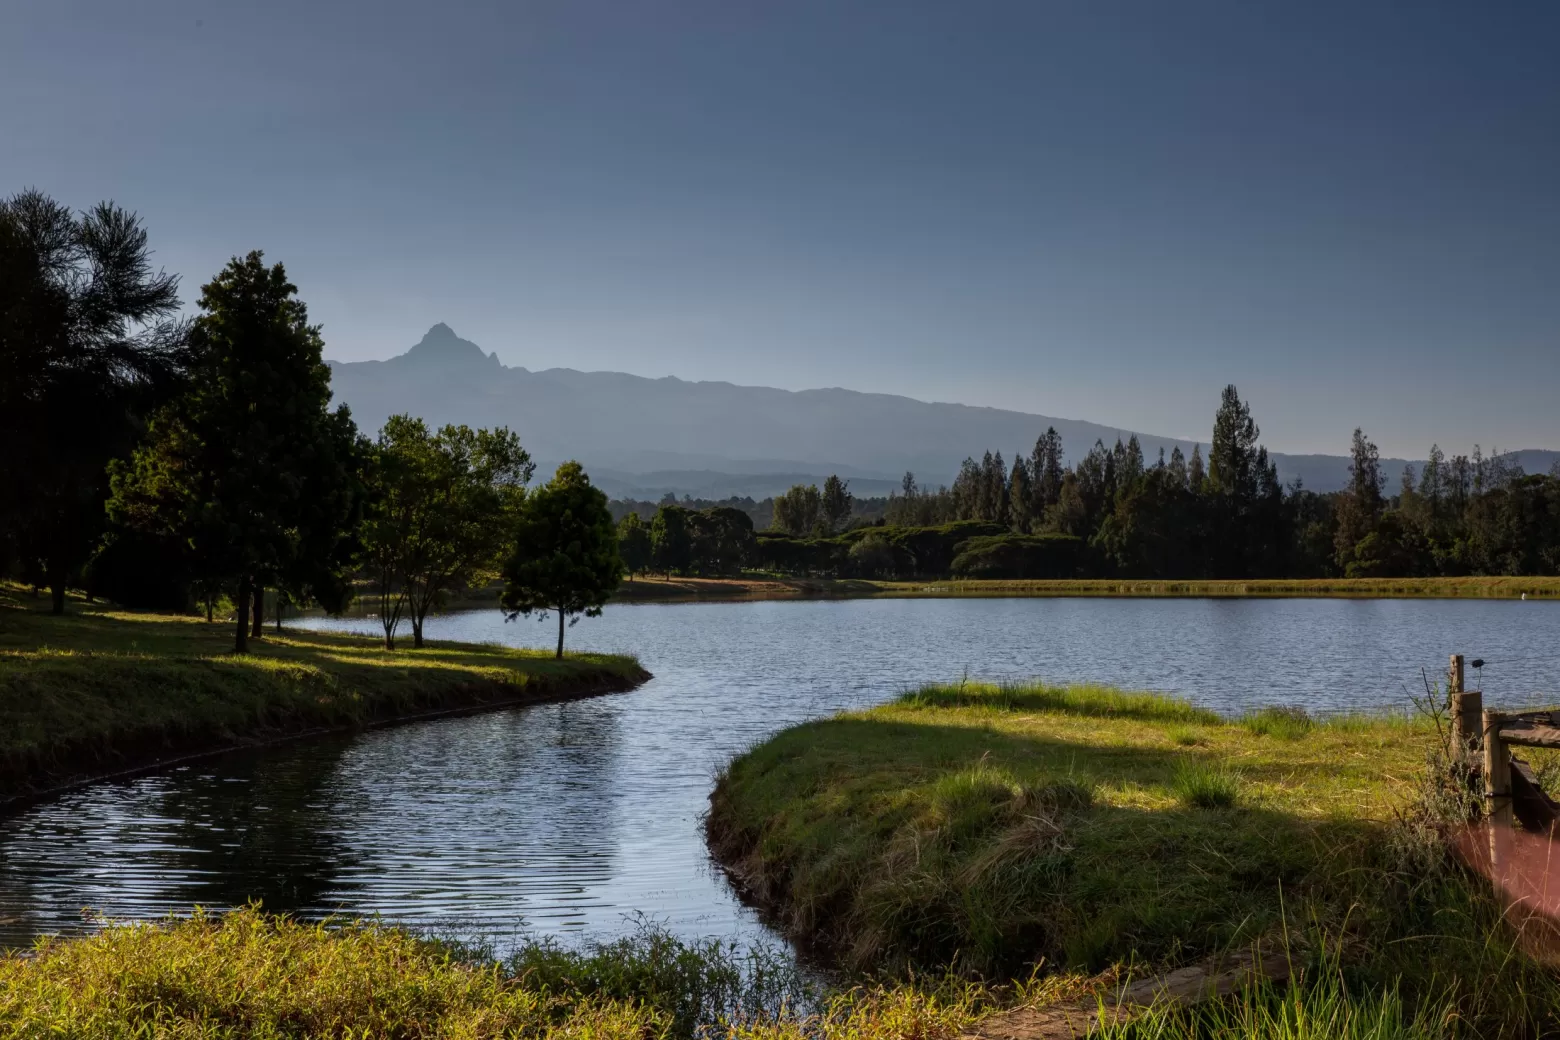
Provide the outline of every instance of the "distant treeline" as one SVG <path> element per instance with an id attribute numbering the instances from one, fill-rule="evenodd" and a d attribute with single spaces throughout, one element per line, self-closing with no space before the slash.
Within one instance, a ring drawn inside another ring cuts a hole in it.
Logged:
<path id="1" fill-rule="evenodd" d="M 1446 457 L 1435 445 L 1420 472 L 1409 466 L 1390 495 L 1377 450 L 1360 429 L 1352 434 L 1350 484 L 1343 491 L 1321 494 L 1279 482 L 1248 407 L 1232 385 L 1223 391 L 1206 460 L 1199 445 L 1188 459 L 1177 449 L 1148 463 L 1135 437 L 1108 447 L 1099 441 L 1075 465 L 1066 465 L 1063 444 L 1053 428 L 1041 435 L 1030 455 L 1007 466 L 999 452 L 966 460 L 952 487 L 923 490 L 908 472 L 900 492 L 865 509 L 835 477 L 821 490 L 805 484 L 763 504 L 741 499 L 703 512 L 737 511 L 752 526 L 741 565 L 729 551 L 720 557 L 648 556 L 655 569 L 719 575 L 742 565 L 785 574 L 888 578 L 984 577 L 1007 578 L 1121 577 L 1151 579 L 1394 577 L 1560 574 L 1560 474 L 1528 475 L 1501 453 Z"/>

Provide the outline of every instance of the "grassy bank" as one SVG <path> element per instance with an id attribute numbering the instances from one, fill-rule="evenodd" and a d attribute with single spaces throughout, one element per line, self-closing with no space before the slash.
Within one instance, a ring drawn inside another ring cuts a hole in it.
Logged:
<path id="1" fill-rule="evenodd" d="M 0 587 L 0 798 L 191 753 L 249 744 L 312 730 L 351 727 L 428 712 L 630 688 L 648 676 L 633 659 L 576 653 L 557 662 L 548 652 L 446 643 L 388 652 L 370 638 L 269 628 L 246 655 L 232 655 L 230 625 L 188 617 L 126 612 L 72 601 L 70 614 L 57 618 L 13 587 Z"/>
<path id="2" fill-rule="evenodd" d="M 884 707 L 793 727 L 737 759 L 717 781 L 707 825 L 712 850 L 744 889 L 783 930 L 852 966 L 894 969 L 952 963 L 961 970 L 999 979 L 1034 967 L 1085 972 L 1164 969 L 1254 944 L 1288 950 L 1302 963 L 1342 948 L 1347 976 L 1369 993 L 1398 992 L 1414 1007 L 1445 1006 L 1506 1031 L 1558 1021 L 1555 978 L 1514 951 L 1493 898 L 1450 866 L 1438 834 L 1423 819 L 1420 781 L 1435 729 L 1408 717 L 1312 719 L 1279 710 L 1232 722 L 1173 699 L 1104 689 L 964 685 L 927 688 Z"/>
<path id="3" fill-rule="evenodd" d="M 339 1038 L 547 1037 L 616 1040 L 723 1035 L 750 1040 L 918 1038 L 952 1040 L 979 1012 L 955 990 L 952 1000 L 914 990 L 860 989 L 819 1002 L 788 962 L 713 942 L 686 944 L 654 932 L 573 952 L 543 943 L 527 946 L 507 960 L 492 960 L 388 928 L 367 925 L 333 928 L 270 918 L 249 908 L 218 918 L 199 915 L 184 922 L 117 926 L 85 939 L 41 941 L 31 953 L 0 958 L 0 1037 L 75 1037 L 174 1036 L 194 1039 L 238 1037 Z"/>

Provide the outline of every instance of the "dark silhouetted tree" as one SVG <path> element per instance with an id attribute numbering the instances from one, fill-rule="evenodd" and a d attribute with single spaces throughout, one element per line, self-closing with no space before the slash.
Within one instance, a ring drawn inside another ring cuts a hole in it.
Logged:
<path id="1" fill-rule="evenodd" d="M 565 462 L 552 479 L 524 498 L 513 526 L 513 550 L 503 568 L 504 588 L 500 601 L 507 620 L 538 611 L 558 614 L 557 658 L 563 657 L 565 627 L 583 616 L 597 616 L 623 577 L 624 565 L 619 555 L 618 539 L 605 494 L 592 485 L 578 462 Z"/>
<path id="2" fill-rule="evenodd" d="M 618 525 L 619 553 L 630 581 L 635 574 L 646 570 L 651 560 L 651 547 L 649 530 L 638 513 L 631 511 L 624 516 Z"/>
<path id="3" fill-rule="evenodd" d="M 848 482 L 843 481 L 836 475 L 830 475 L 826 480 L 822 489 L 820 506 L 822 523 L 825 531 L 829 534 L 842 530 L 850 518 L 853 507 L 853 498 L 848 489 Z"/>
<path id="4" fill-rule="evenodd" d="M 152 269 L 146 231 L 136 215 L 106 202 L 78 215 L 39 192 L 30 190 L 0 201 L 0 430 L 5 444 L 0 469 L 0 539 L 9 533 L 25 554 L 37 562 L 42 579 L 51 589 L 53 613 L 64 612 L 66 585 L 74 581 L 105 529 L 109 461 L 128 457 L 149 413 L 179 391 L 187 325 L 173 319 L 179 307 L 176 277 Z"/>
<path id="5" fill-rule="evenodd" d="M 265 583 L 290 580 L 316 567 L 328 568 L 347 517 L 338 515 L 313 537 L 304 538 L 300 530 L 317 522 L 322 497 L 339 504 L 352 498 L 339 487 L 352 429 L 345 407 L 329 412 L 329 372 L 322 360 L 322 340 L 280 264 L 266 267 L 259 252 L 230 262 L 203 290 L 192 333 L 189 389 L 154 417 L 147 439 L 128 465 L 115 468 L 113 508 L 128 524 L 181 537 L 211 576 L 221 576 L 235 589 L 238 614 L 235 650 L 247 650 L 251 604 Z"/>

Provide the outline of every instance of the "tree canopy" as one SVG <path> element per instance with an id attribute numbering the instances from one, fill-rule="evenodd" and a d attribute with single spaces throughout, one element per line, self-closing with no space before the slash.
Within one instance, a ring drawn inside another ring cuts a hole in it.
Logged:
<path id="1" fill-rule="evenodd" d="M 594 487 L 578 462 L 567 462 L 558 468 L 553 479 L 533 491 L 523 502 L 512 530 L 512 550 L 503 568 L 504 588 L 500 602 L 508 620 L 535 612 L 556 612 L 558 622 L 557 657 L 563 657 L 565 627 L 583 616 L 596 616 L 623 578 L 624 566 L 618 550 L 618 539 L 604 493 Z"/>

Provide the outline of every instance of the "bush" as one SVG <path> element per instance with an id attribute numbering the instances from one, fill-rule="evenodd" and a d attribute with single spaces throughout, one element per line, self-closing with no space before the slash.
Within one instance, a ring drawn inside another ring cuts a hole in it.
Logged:
<path id="1" fill-rule="evenodd" d="M 961 544 L 950 568 L 953 576 L 976 579 L 1062 579 L 1079 577 L 1084 570 L 1086 545 L 1080 537 L 1059 534 L 1028 535 L 1005 534 L 970 538 Z"/>

